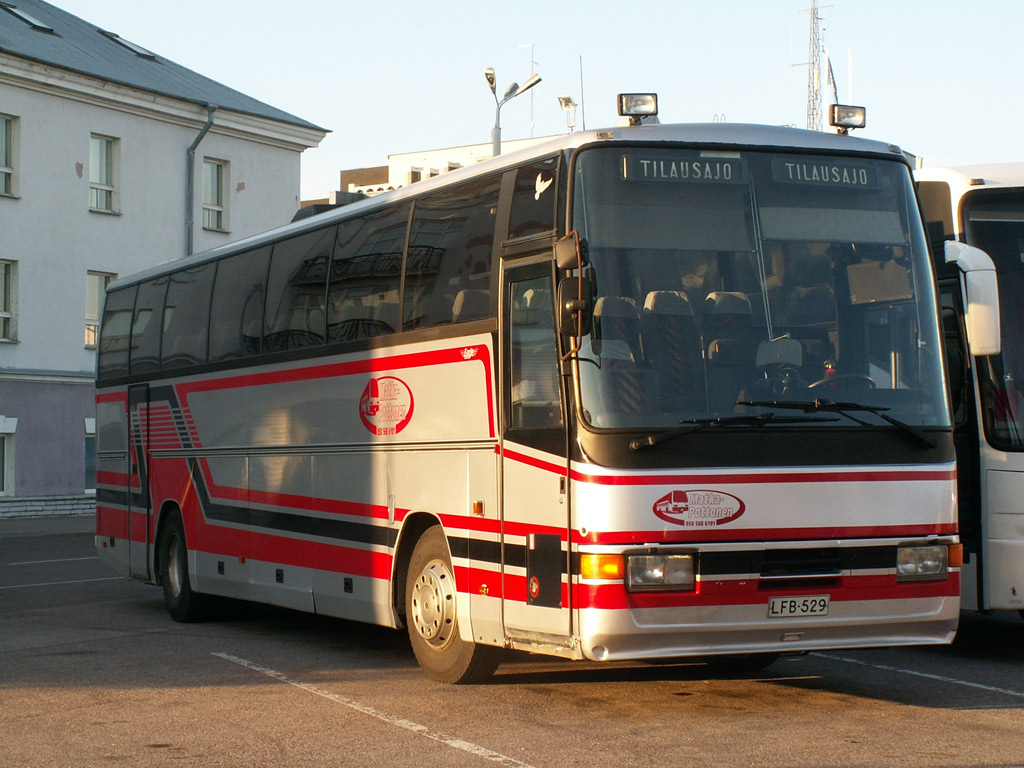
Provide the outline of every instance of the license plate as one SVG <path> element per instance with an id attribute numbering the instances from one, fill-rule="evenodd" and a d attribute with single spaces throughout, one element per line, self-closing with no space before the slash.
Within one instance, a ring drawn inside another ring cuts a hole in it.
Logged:
<path id="1" fill-rule="evenodd" d="M 768 618 L 775 618 L 809 616 L 821 616 L 828 615 L 829 611 L 830 599 L 829 595 L 817 595 L 813 596 L 775 597 L 770 598 L 768 606 Z"/>

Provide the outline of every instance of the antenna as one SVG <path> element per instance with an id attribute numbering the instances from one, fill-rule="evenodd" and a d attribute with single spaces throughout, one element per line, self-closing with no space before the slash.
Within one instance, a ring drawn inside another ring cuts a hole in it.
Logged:
<path id="1" fill-rule="evenodd" d="M 582 54 L 579 57 L 580 85 L 580 94 L 581 98 L 580 107 L 580 119 L 582 130 L 586 131 L 585 116 L 585 96 L 583 76 L 583 63 Z"/>
<path id="2" fill-rule="evenodd" d="M 535 66 L 538 62 L 534 61 L 534 43 L 525 43 L 518 46 L 520 48 L 529 48 L 531 64 L 530 72 L 531 76 L 535 74 Z M 531 92 L 530 109 L 530 137 L 533 138 L 535 125 L 534 120 L 534 94 Z"/>
<path id="3" fill-rule="evenodd" d="M 810 13 L 810 31 L 808 60 L 807 113 L 807 129 L 821 131 L 822 127 L 821 96 L 821 67 L 822 43 L 820 29 L 822 19 L 818 9 L 832 6 L 819 6 L 816 0 L 812 0 L 812 8 L 801 11 Z"/>

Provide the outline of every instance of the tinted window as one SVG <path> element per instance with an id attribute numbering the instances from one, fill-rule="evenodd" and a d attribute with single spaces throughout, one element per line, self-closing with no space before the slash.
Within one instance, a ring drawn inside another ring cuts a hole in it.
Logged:
<path id="1" fill-rule="evenodd" d="M 382 214 L 343 222 L 338 227 L 337 243 L 331 265 L 328 292 L 327 326 L 328 342 L 356 340 L 393 332 L 399 330 L 399 288 L 408 217 L 408 207 Z"/>
<path id="2" fill-rule="evenodd" d="M 98 366 L 98 379 L 108 378 L 127 375 L 129 362 L 129 346 L 132 315 L 138 286 L 131 287 L 107 294 L 101 325 Z"/>
<path id="3" fill-rule="evenodd" d="M 513 195 L 508 237 L 512 239 L 553 231 L 556 227 L 556 217 L 558 193 L 558 156 L 521 167 L 517 172 Z"/>
<path id="4" fill-rule="evenodd" d="M 160 370 L 160 353 L 161 331 L 163 324 L 164 301 L 169 280 L 166 275 L 142 284 L 139 289 L 132 326 L 130 372 L 133 375 L 152 373 Z"/>
<path id="5" fill-rule="evenodd" d="M 217 267 L 210 318 L 209 361 L 214 361 L 251 356 L 261 353 L 264 297 L 267 271 L 271 247 L 262 248 L 221 260 Z"/>
<path id="6" fill-rule="evenodd" d="M 170 278 L 164 312 L 165 324 L 161 354 L 163 371 L 206 362 L 207 352 L 210 297 L 216 269 L 215 262 L 174 273 Z"/>
<path id="7" fill-rule="evenodd" d="M 265 351 L 278 351 L 312 346 L 324 343 L 326 326 L 325 298 L 327 274 L 337 228 L 333 227 L 289 239 L 274 245 L 268 282 L 266 314 L 267 322 L 264 340 Z"/>
<path id="8" fill-rule="evenodd" d="M 416 203 L 407 259 L 404 313 L 404 327 L 410 329 L 485 318 L 490 315 L 490 279 L 495 220 L 500 179 L 495 177 L 433 195 Z"/>

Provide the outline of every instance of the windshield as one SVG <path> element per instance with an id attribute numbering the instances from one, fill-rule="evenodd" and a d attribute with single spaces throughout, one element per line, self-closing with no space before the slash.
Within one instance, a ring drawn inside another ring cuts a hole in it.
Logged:
<path id="1" fill-rule="evenodd" d="M 588 245 L 588 262 L 583 271 L 594 293 L 591 327 L 577 355 L 582 416 L 594 428 L 668 427 L 692 420 L 763 412 L 771 401 L 841 400 L 876 406 L 909 425 L 948 425 L 933 282 L 909 173 L 902 163 L 863 158 L 751 152 L 713 152 L 619 147 L 585 150 L 576 159 L 573 222 Z M 856 420 L 807 418 L 810 426 L 862 426 Z M 870 425 L 886 423 L 869 412 Z"/>
<path id="2" fill-rule="evenodd" d="M 986 251 L 996 265 L 1001 312 L 1002 350 L 999 355 L 977 358 L 985 431 L 991 444 L 1002 448 L 1024 450 L 1024 314 L 1021 310 L 1021 297 L 1024 291 L 1024 192 L 1015 189 L 969 194 L 965 199 L 962 213 L 968 242 Z"/>

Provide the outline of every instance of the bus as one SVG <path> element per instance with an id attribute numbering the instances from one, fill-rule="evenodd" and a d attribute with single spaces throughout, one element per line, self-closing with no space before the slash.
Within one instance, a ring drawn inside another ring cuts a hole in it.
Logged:
<path id="1" fill-rule="evenodd" d="M 962 606 L 966 609 L 979 611 L 1016 610 L 1024 617 L 1024 448 L 1024 388 L 1015 384 L 1018 376 L 1024 377 L 1024 313 L 1021 298 L 1024 286 L 1024 162 L 953 168 L 925 167 L 915 172 L 936 264 L 947 345 L 950 353 L 958 476 L 960 530 L 964 551 Z M 999 316 L 1003 330 L 1000 348 L 975 350 L 974 329 L 964 322 L 967 286 L 962 273 L 942 261 L 946 243 L 971 245 L 983 249 L 990 259 L 987 267 L 998 279 Z"/>
<path id="2" fill-rule="evenodd" d="M 955 503 L 955 461 L 935 284 L 910 168 L 898 148 L 845 135 L 740 124 L 640 124 L 577 132 L 115 281 L 106 293 L 97 370 L 98 483 L 96 544 L 101 559 L 126 576 L 161 585 L 169 613 L 180 622 L 207 617 L 217 597 L 237 598 L 407 630 L 418 664 L 435 680 L 456 683 L 486 679 L 510 650 L 599 662 L 701 658 L 757 667 L 783 654 L 823 649 L 949 643 L 959 620 L 959 547 Z"/>

